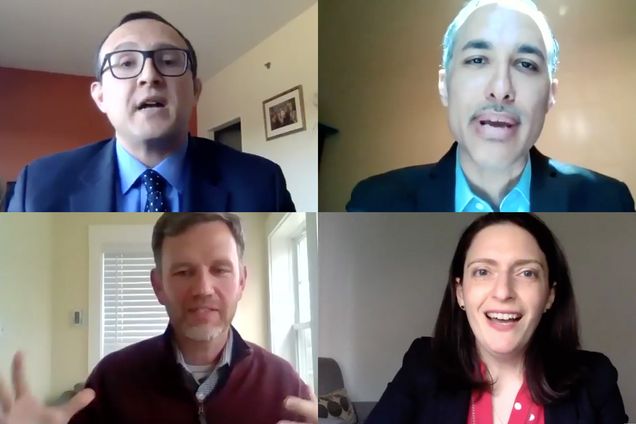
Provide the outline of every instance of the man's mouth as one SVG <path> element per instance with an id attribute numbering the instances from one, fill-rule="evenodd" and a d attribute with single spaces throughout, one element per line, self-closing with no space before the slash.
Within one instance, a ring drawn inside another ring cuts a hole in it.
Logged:
<path id="1" fill-rule="evenodd" d="M 500 121 L 484 120 L 480 120 L 479 122 L 481 126 L 488 125 L 498 128 L 512 128 L 513 124 L 508 122 Z"/>
<path id="2" fill-rule="evenodd" d="M 503 141 L 508 140 L 515 136 L 520 125 L 520 121 L 516 116 L 507 113 L 485 112 L 475 116 L 472 124 L 477 135 L 484 139 L 490 140 Z"/>
<path id="3" fill-rule="evenodd" d="M 152 109 L 163 108 L 166 106 L 167 102 L 165 99 L 161 98 L 148 98 L 143 100 L 137 104 L 137 110 Z"/>

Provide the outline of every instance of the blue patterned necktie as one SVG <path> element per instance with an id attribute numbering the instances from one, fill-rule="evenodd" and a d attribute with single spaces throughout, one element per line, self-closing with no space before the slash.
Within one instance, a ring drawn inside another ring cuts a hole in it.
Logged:
<path id="1" fill-rule="evenodd" d="M 142 182 L 147 192 L 147 198 L 144 210 L 144 212 L 165 212 L 170 211 L 167 200 L 164 196 L 163 191 L 165 187 L 166 180 L 157 172 L 152 169 L 147 169 L 141 176 Z"/>

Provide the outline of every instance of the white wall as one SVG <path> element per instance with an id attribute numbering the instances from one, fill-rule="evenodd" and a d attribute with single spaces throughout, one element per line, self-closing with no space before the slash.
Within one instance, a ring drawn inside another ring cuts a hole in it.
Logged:
<path id="1" fill-rule="evenodd" d="M 446 282 L 448 269 L 459 234 L 476 215 L 462 214 L 320 214 L 319 219 L 320 257 L 320 281 L 319 292 L 320 312 L 319 355 L 336 358 L 342 369 L 346 386 L 354 401 L 376 401 L 401 365 L 402 358 L 413 339 L 420 336 L 431 335 Z M 636 329 L 633 324 L 636 320 L 636 279 L 633 268 L 636 245 L 636 216 L 623 214 L 541 214 L 543 218 L 559 238 L 568 257 L 579 311 L 583 348 L 603 352 L 608 356 L 619 371 L 619 384 L 628 414 L 636 419 L 636 368 L 634 364 Z"/>
<path id="2" fill-rule="evenodd" d="M 298 211 L 317 211 L 317 123 L 318 119 L 317 102 L 318 80 L 318 7 L 316 3 L 247 53 L 203 84 L 203 90 L 197 108 L 198 133 L 206 137 L 209 130 L 241 117 L 242 151 L 263 156 L 279 164 L 284 172 L 288 187 Z M 305 131 L 266 141 L 262 102 L 297 85 L 303 85 L 306 126 Z M 267 62 L 271 63 L 270 70 L 264 66 Z M 210 40 L 211 44 L 224 40 Z"/>
<path id="3" fill-rule="evenodd" d="M 52 348 L 51 331 L 51 261 L 50 257 L 51 241 L 50 217 L 43 214 L 5 215 L 0 220 L 0 306 L 0 372 L 6 384 L 11 384 L 10 364 L 15 352 L 20 349 L 25 355 L 27 373 L 33 393 L 42 398 L 48 396 L 51 380 L 51 352 Z"/>

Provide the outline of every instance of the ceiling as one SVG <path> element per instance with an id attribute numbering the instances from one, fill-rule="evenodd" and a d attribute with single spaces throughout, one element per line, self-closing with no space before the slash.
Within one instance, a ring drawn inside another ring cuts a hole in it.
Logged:
<path id="1" fill-rule="evenodd" d="M 0 67 L 35 70 L 78 75 L 92 75 L 94 55 L 98 45 L 109 30 L 127 13 L 140 10 L 151 10 L 160 14 L 183 32 L 193 44 L 199 58 L 199 73 L 203 82 L 234 61 L 284 25 L 314 4 L 318 0 L 217 0 L 207 1 L 185 0 L 154 0 L 150 3 L 142 0 L 109 0 L 105 1 L 85 0 L 0 0 Z"/>

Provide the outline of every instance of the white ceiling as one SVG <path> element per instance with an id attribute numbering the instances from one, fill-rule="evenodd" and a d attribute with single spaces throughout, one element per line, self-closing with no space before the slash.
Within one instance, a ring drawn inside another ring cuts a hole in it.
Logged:
<path id="1" fill-rule="evenodd" d="M 95 51 L 104 36 L 126 13 L 142 10 L 151 10 L 158 13 L 182 31 L 192 42 L 199 58 L 199 74 L 204 81 L 229 64 L 314 4 L 318 0 L 210 0 L 206 1 L 188 0 L 102 0 L 0 0 L 0 67 L 5 67 L 45 71 L 78 75 L 92 75 Z"/>

